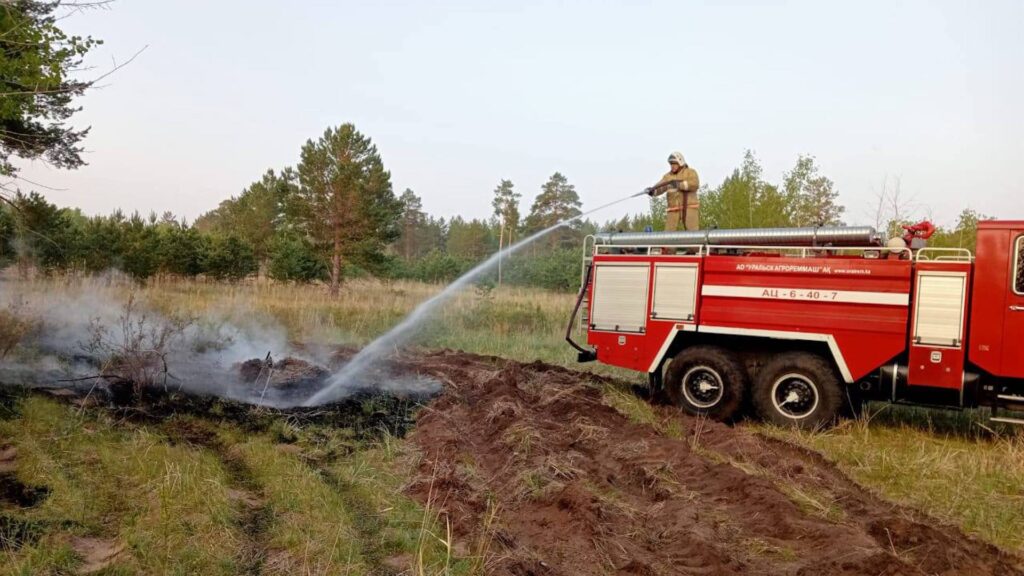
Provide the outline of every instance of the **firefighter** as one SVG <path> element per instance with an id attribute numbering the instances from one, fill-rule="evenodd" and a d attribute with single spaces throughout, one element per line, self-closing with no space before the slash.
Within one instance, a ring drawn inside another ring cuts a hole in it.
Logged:
<path id="1" fill-rule="evenodd" d="M 670 170 L 659 182 L 645 191 L 652 197 L 667 193 L 667 200 L 666 231 L 677 231 L 681 222 L 687 231 L 699 230 L 699 202 L 698 197 L 699 179 L 696 171 L 688 166 L 684 157 L 680 152 L 673 152 L 668 159 Z"/>

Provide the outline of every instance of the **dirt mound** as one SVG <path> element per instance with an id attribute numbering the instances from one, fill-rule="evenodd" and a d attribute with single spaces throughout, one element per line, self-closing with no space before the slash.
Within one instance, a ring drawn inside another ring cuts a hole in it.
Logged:
<path id="1" fill-rule="evenodd" d="M 635 423 L 607 405 L 589 375 L 537 363 L 528 365 L 460 353 L 439 353 L 415 360 L 416 369 L 446 383 L 446 392 L 420 415 L 411 439 L 424 454 L 408 493 L 448 515 L 463 544 L 488 543 L 490 573 L 523 575 L 590 574 L 885 574 L 889 575 L 958 574 L 1024 574 L 1024 561 L 914 511 L 884 501 L 855 484 L 820 456 L 779 441 L 761 437 L 749 430 L 682 416 L 670 408 L 655 409 L 663 427 Z"/>
<path id="2" fill-rule="evenodd" d="M 239 374 L 244 382 L 275 388 L 305 387 L 320 384 L 330 375 L 330 371 L 325 368 L 304 360 L 292 357 L 287 357 L 276 362 L 269 357 L 265 359 L 251 359 L 239 364 Z"/>

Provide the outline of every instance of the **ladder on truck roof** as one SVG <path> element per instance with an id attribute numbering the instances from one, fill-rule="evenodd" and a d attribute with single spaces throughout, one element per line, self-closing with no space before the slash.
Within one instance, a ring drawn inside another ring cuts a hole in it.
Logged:
<path id="1" fill-rule="evenodd" d="M 589 325 L 589 304 L 590 296 L 588 288 L 592 280 L 592 271 L 590 270 L 593 263 L 594 243 L 594 238 L 591 234 L 584 238 L 583 247 L 583 258 L 581 270 L 581 294 L 578 329 L 584 333 Z"/>

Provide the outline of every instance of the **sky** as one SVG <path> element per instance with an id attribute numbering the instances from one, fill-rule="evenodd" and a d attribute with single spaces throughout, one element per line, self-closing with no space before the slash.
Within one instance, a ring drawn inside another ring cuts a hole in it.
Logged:
<path id="1" fill-rule="evenodd" d="M 97 75 L 145 50 L 81 99 L 75 126 L 91 126 L 83 168 L 66 172 L 33 162 L 23 169 L 23 190 L 37 189 L 58 205 L 79 206 L 87 213 L 171 211 L 191 220 L 242 190 L 268 169 L 296 165 L 302 143 L 348 121 L 377 144 L 397 194 L 409 187 L 422 197 L 425 210 L 437 216 L 489 217 L 492 193 L 501 178 L 512 179 L 521 195 L 524 214 L 547 177 L 559 170 L 575 185 L 586 210 L 639 191 L 664 174 L 668 153 L 679 149 L 707 184 L 716 185 L 740 164 L 745 150 L 754 150 L 769 181 L 779 182 L 801 153 L 815 156 L 823 174 L 834 180 L 849 224 L 875 224 L 879 193 L 900 188 L 906 211 L 950 226 L 964 207 L 1002 218 L 1024 218 L 1020 173 L 1024 158 L 1024 2 L 1018 0 L 975 2 L 866 1 L 854 2 L 464 1 L 193 1 L 116 0 L 105 9 L 77 13 L 61 22 L 67 31 L 105 40 L 87 59 Z M 643 198 L 594 215 L 600 221 L 647 209 Z"/>

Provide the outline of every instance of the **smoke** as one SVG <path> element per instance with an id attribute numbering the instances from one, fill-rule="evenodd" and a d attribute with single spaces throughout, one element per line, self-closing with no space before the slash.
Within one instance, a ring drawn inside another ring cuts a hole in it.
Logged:
<path id="1" fill-rule="evenodd" d="M 254 314 L 250 307 L 220 305 L 205 309 L 200 316 L 189 311 L 168 309 L 172 304 L 149 301 L 157 291 L 138 290 L 129 278 L 114 272 L 97 278 L 54 281 L 6 281 L 0 278 L 0 309 L 10 316 L 31 320 L 32 329 L 21 338 L 21 344 L 0 361 L 0 384 L 15 384 L 46 388 L 67 387 L 85 390 L 119 379 L 133 381 L 136 386 L 153 386 L 283 408 L 302 404 L 324 384 L 323 380 L 301 381 L 302 386 L 290 386 L 289 373 L 267 366 L 256 382 L 242 378 L 240 363 L 255 358 L 291 359 L 286 366 L 313 367 L 338 364 L 328 348 L 299 346 L 289 341 L 287 330 L 271 317 Z M 435 381 L 380 372 L 373 388 L 386 393 L 417 396 L 436 393 L 440 387 Z"/>

